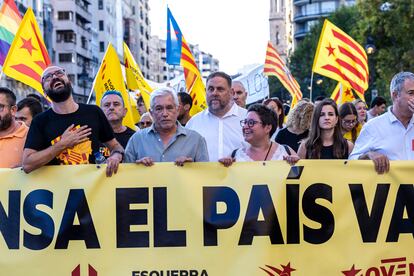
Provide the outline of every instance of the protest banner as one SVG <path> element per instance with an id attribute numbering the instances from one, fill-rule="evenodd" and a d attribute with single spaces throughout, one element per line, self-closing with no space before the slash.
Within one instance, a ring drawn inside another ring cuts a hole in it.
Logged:
<path id="1" fill-rule="evenodd" d="M 413 162 L 391 162 L 391 171 L 383 175 L 376 174 L 371 161 L 328 161 L 300 161 L 295 168 L 281 161 L 247 163 L 242 161 L 227 168 L 217 163 L 198 163 L 177 167 L 170 163 L 158 163 L 149 168 L 133 164 L 122 165 L 117 175 L 110 178 L 105 177 L 105 169 L 90 165 L 45 167 L 27 175 L 19 169 L 0 169 L 2 188 L 0 192 L 0 275 L 61 275 L 82 276 L 127 275 L 132 276 L 222 275 L 414 275 L 413 235 L 414 231 L 414 189 L 412 181 Z"/>

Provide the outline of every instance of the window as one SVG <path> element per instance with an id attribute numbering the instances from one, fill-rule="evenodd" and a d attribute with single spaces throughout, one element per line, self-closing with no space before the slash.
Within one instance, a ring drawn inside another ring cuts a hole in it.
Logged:
<path id="1" fill-rule="evenodd" d="M 331 13 L 335 11 L 336 7 L 335 2 L 333 1 L 330 1 L 326 2 L 322 2 L 321 5 L 321 12 L 324 13 Z"/>
<path id="2" fill-rule="evenodd" d="M 105 50 L 105 42 L 104 41 L 100 41 L 99 44 L 99 46 L 100 52 L 104 52 Z"/>
<path id="3" fill-rule="evenodd" d="M 58 14 L 58 20 L 72 20 L 73 16 L 72 17 L 73 13 L 69 11 L 59 11 Z"/>
<path id="4" fill-rule="evenodd" d="M 103 5 L 104 7 L 103 3 L 103 0 L 98 0 L 98 8 L 99 10 L 103 10 Z"/>
<path id="5" fill-rule="evenodd" d="M 76 34 L 72 31 L 57 31 L 57 42 L 60 43 L 58 42 L 72 43 L 76 44 Z"/>
<path id="6" fill-rule="evenodd" d="M 104 21 L 103 20 L 99 20 L 99 31 L 104 31 Z"/>
<path id="7" fill-rule="evenodd" d="M 135 6 L 132 6 L 132 13 L 134 16 L 136 12 L 135 11 Z"/>
<path id="8" fill-rule="evenodd" d="M 74 53 L 60 53 L 59 56 L 59 62 L 67 62 L 74 63 L 73 54 Z"/>

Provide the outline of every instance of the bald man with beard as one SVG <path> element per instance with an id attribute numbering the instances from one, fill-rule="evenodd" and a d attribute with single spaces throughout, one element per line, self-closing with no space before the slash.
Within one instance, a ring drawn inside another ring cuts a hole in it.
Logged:
<path id="1" fill-rule="evenodd" d="M 35 117 L 31 125 L 26 142 L 23 154 L 23 170 L 28 173 L 45 165 L 65 165 L 88 164 L 95 163 L 95 153 L 99 152 L 99 148 L 101 143 L 106 145 L 112 154 L 106 160 L 107 166 L 106 171 L 107 177 L 117 172 L 119 163 L 123 160 L 124 150 L 114 137 L 113 131 L 109 123 L 101 109 L 97 106 L 93 105 L 88 105 L 75 102 L 72 95 L 73 92 L 72 85 L 64 69 L 57 66 L 50 66 L 43 72 L 41 80 L 42 86 L 45 93 L 51 100 L 51 108 Z"/>

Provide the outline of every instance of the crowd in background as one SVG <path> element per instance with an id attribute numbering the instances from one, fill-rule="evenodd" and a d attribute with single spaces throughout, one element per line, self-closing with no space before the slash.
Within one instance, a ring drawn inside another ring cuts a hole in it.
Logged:
<path id="1" fill-rule="evenodd" d="M 233 81 L 225 72 L 214 72 L 207 78 L 206 89 L 207 109 L 191 117 L 192 97 L 186 92 L 176 93 L 168 87 L 155 90 L 151 94 L 148 111 L 141 96 L 137 101 L 137 107 L 140 117 L 136 130 L 121 124 L 127 112 L 121 93 L 113 90 L 105 92 L 99 106 L 76 103 L 72 96 L 72 85 L 63 67 L 50 66 L 42 74 L 42 86 L 51 103 L 51 107 L 45 109 L 37 95 L 31 95 L 17 103 L 14 93 L 8 88 L 0 88 L 0 167 L 10 168 L 21 167 L 28 173 L 45 165 L 103 163 L 107 164 L 106 172 L 109 177 L 118 170 L 119 163 L 134 163 L 150 166 L 157 162 L 173 162 L 180 167 L 189 162 L 219 161 L 225 166 L 231 166 L 233 162 L 253 161 L 284 160 L 293 165 L 301 159 L 372 159 L 379 174 L 389 171 L 389 160 L 414 160 L 414 130 L 413 126 L 414 98 L 414 73 L 402 72 L 395 75 L 390 84 L 390 94 L 392 102 L 388 109 L 386 100 L 381 97 L 374 98 L 369 108 L 361 99 L 338 106 L 332 99 L 318 98 L 313 103 L 307 99 L 300 100 L 287 114 L 283 104 L 278 98 L 269 98 L 260 103 L 251 104 L 246 110 L 247 91 L 241 82 Z"/>

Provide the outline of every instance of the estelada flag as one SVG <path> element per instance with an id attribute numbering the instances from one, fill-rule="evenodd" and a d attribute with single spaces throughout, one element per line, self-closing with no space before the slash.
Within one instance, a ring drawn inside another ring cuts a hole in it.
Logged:
<path id="1" fill-rule="evenodd" d="M 6 75 L 30 86 L 36 90 L 44 96 L 43 89 L 41 85 L 41 75 L 50 63 L 50 59 L 44 43 L 32 9 L 29 7 L 24 16 L 20 26 L 16 34 L 9 51 L 3 66 L 3 71 Z"/>
<path id="2" fill-rule="evenodd" d="M 167 42 L 166 40 L 167 48 L 167 63 L 172 65 L 179 64 L 183 67 L 185 80 L 186 84 L 186 88 L 192 99 L 193 104 L 189 114 L 192 116 L 207 108 L 205 86 L 202 80 L 202 77 L 189 47 L 182 33 L 169 8 L 167 8 Z"/>
<path id="3" fill-rule="evenodd" d="M 340 83 L 338 83 L 330 97 L 333 100 L 338 104 L 336 105 L 340 105 L 347 102 L 351 102 L 356 99 L 352 91 L 351 87 L 348 87 Z"/>
<path id="4" fill-rule="evenodd" d="M 363 47 L 359 44 L 351 37 L 333 24 L 325 19 L 318 45 L 315 57 L 312 71 L 322 75 L 336 80 L 345 86 L 353 88 L 361 99 L 364 93 L 368 87 L 369 83 L 369 73 L 367 56 Z"/>
<path id="5" fill-rule="evenodd" d="M 292 75 L 290 71 L 280 57 L 276 50 L 270 42 L 268 42 L 264 67 L 264 74 L 268 76 L 276 76 L 282 84 L 288 91 L 292 97 L 292 104 L 294 105 L 298 100 L 302 99 L 302 94 L 299 85 Z"/>
<path id="6" fill-rule="evenodd" d="M 14 1 L 15 0 L 5 0 L 0 10 L 0 65 L 3 65 L 6 57 L 19 26 L 21 24 L 22 18 Z"/>
<path id="7" fill-rule="evenodd" d="M 141 95 L 143 98 L 145 106 L 149 111 L 150 94 L 154 89 L 148 84 L 143 75 L 130 50 L 125 42 L 123 44 L 124 59 L 125 69 L 127 88 L 131 90 L 139 90 Z"/>
<path id="8" fill-rule="evenodd" d="M 125 85 L 119 58 L 114 48 L 111 43 L 109 43 L 101 64 L 95 79 L 93 88 L 95 92 L 96 102 L 97 105 L 100 106 L 103 94 L 109 90 L 115 90 L 121 93 L 124 103 L 125 108 L 127 108 L 127 113 L 123 120 L 123 125 L 127 126 L 134 130 L 136 129 L 135 122 L 132 113 L 132 108 L 130 102 L 130 98 L 125 86 Z"/>

